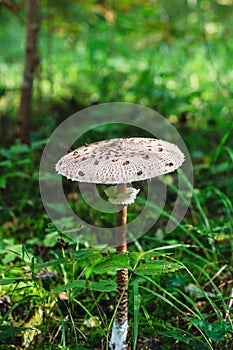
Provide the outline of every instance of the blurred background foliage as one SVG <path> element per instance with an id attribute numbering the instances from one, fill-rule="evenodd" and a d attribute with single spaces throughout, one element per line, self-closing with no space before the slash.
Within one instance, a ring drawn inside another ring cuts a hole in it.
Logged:
<path id="1" fill-rule="evenodd" d="M 48 1 L 42 0 L 40 4 L 41 18 L 41 28 L 39 36 L 39 46 L 40 64 L 37 68 L 34 80 L 33 133 L 46 132 L 71 113 L 93 104 L 115 101 L 138 103 L 155 109 L 175 123 L 181 123 L 202 130 L 213 127 L 216 131 L 225 126 L 231 119 L 232 98 L 232 72 L 231 55 L 233 43 L 232 36 L 232 4 L 230 0 L 222 0 L 210 1 L 206 0 L 154 1 L 72 1 L 67 5 L 66 1 Z M 19 2 L 20 8 L 14 13 L 2 7 L 0 12 L 2 28 L 0 35 L 1 45 L 0 72 L 1 76 L 0 89 L 1 95 L 0 106 L 2 130 L 2 140 L 11 137 L 12 124 L 18 107 L 23 63 L 25 35 L 25 16 L 23 4 Z"/>

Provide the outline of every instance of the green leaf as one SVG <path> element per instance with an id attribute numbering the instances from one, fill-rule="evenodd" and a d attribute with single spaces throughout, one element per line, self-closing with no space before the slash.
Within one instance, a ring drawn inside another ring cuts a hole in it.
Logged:
<path id="1" fill-rule="evenodd" d="M 218 341 L 222 340 L 225 336 L 228 330 L 230 330 L 229 323 L 225 322 L 218 322 L 211 324 L 203 320 L 201 320 L 193 319 L 192 322 L 195 326 L 204 331 L 207 337 L 214 341 Z"/>
<path id="2" fill-rule="evenodd" d="M 20 281 L 22 279 L 7 278 L 9 279 L 0 279 L 0 285 L 6 285 L 15 283 Z"/>
<path id="3" fill-rule="evenodd" d="M 5 326 L 0 326 L 0 339 L 4 339 L 3 340 L 23 331 L 24 331 L 28 328 L 23 327 L 19 327 Z"/>
<path id="4" fill-rule="evenodd" d="M 100 263 L 94 266 L 93 269 L 94 272 L 99 274 L 106 273 L 110 273 L 114 272 L 119 269 L 131 269 L 131 267 L 129 263 L 129 259 L 128 255 L 124 254 L 120 254 L 116 255 L 115 253 L 111 253 L 110 255 L 105 258 L 103 258 L 103 262 Z"/>
<path id="5" fill-rule="evenodd" d="M 10 172 L 12 173 L 7 174 L 7 178 L 16 177 L 25 178 L 29 178 L 31 177 L 27 174 L 21 171 L 13 171 L 15 172 Z"/>
<path id="6" fill-rule="evenodd" d="M 51 231 L 53 231 L 48 233 L 47 233 L 45 237 L 43 241 L 44 245 L 47 247 L 54 247 L 57 243 L 57 239 L 59 235 L 59 231 L 58 233 L 57 229 L 52 228 Z M 46 229 L 47 232 L 50 230 L 48 229 Z"/>
<path id="7" fill-rule="evenodd" d="M 185 292 L 190 294 L 189 295 L 194 299 L 199 299 L 203 298 L 204 293 L 202 289 L 194 284 L 191 283 L 184 287 Z M 209 295 L 208 296 L 213 298 L 217 295 L 215 293 L 207 292 L 205 292 L 205 295 Z"/>
<path id="8" fill-rule="evenodd" d="M 106 292 L 115 291 L 116 289 L 116 283 L 113 281 L 104 280 L 100 282 L 92 282 L 89 287 L 91 289 L 95 291 Z"/>
<path id="9" fill-rule="evenodd" d="M 161 334 L 167 337 L 169 337 L 184 343 L 188 344 L 190 349 L 201 350 L 205 350 L 209 349 L 208 345 L 207 345 L 202 341 L 196 338 L 196 339 L 189 333 L 183 330 L 179 329 L 171 329 L 168 331 L 158 331 L 158 334 Z"/>
<path id="10" fill-rule="evenodd" d="M 6 250 L 4 258 L 2 260 L 4 264 L 6 264 L 10 262 L 15 260 L 17 258 L 24 259 L 26 262 L 30 262 L 33 256 L 33 255 L 29 253 L 26 255 L 22 244 L 14 244 L 16 245 L 11 245 L 6 247 L 5 250 Z"/>
<path id="11" fill-rule="evenodd" d="M 0 154 L 9 159 L 11 158 L 15 158 L 16 155 L 21 155 L 29 152 L 30 150 L 30 148 L 25 144 L 18 144 L 11 146 L 10 149 L 5 149 L 3 147 L 0 151 Z"/>
<path id="12" fill-rule="evenodd" d="M 48 139 L 44 139 L 40 140 L 34 141 L 31 143 L 31 149 L 34 150 L 41 148 L 41 146 L 44 146 L 48 141 Z"/>
<path id="13" fill-rule="evenodd" d="M 12 167 L 13 163 L 13 162 L 9 160 L 5 160 L 0 162 L 0 167 L 8 168 Z"/>
<path id="14" fill-rule="evenodd" d="M 8 158 L 10 158 L 12 154 L 11 155 L 11 151 L 3 148 L 1 149 L 0 150 L 0 154 L 5 157 Z"/>
<path id="15" fill-rule="evenodd" d="M 10 151 L 14 154 L 18 154 L 27 153 L 30 151 L 30 147 L 29 149 L 28 145 L 24 144 L 18 144 L 14 145 L 10 147 Z"/>
<path id="16" fill-rule="evenodd" d="M 36 266 L 35 267 L 36 270 L 48 267 L 55 266 L 65 263 L 67 263 L 68 260 L 64 258 L 59 258 L 52 261 L 50 261 L 43 263 L 42 263 Z"/>
<path id="17" fill-rule="evenodd" d="M 86 285 L 86 281 L 84 280 L 76 280 L 76 281 L 69 283 L 66 284 L 62 286 L 58 287 L 53 290 L 54 293 L 59 293 L 70 289 L 77 288 L 84 288 L 88 287 Z"/>
<path id="18" fill-rule="evenodd" d="M 142 252 L 130 252 L 128 253 L 130 264 L 132 267 L 136 266 L 141 259 L 143 258 L 143 254 L 145 253 Z"/>
<path id="19" fill-rule="evenodd" d="M 133 284 L 133 288 L 134 306 L 134 313 L 133 332 L 133 350 L 136 350 L 137 344 L 138 333 L 139 327 L 139 314 L 140 302 L 139 289 L 138 287 L 139 283 L 137 279 L 134 279 Z"/>
<path id="20" fill-rule="evenodd" d="M 21 305 L 21 304 L 30 302 L 32 299 L 33 298 L 38 298 L 38 295 L 36 295 L 30 294 L 32 295 L 28 295 L 17 302 L 11 306 L 8 310 L 3 316 L 0 320 L 0 323 L 1 325 L 4 324 L 4 323 L 12 312 Z"/>
<path id="21" fill-rule="evenodd" d="M 141 264 L 136 268 L 134 272 L 137 274 L 149 275 L 153 275 L 171 272 L 173 272 L 183 268 L 183 266 L 177 263 L 173 263 L 165 260 L 160 260 L 156 261 L 155 259 L 155 261 L 142 264 Z"/>
<path id="22" fill-rule="evenodd" d="M 144 260 L 149 262 L 155 260 L 157 259 L 155 258 L 162 256 L 167 256 L 171 254 L 169 253 L 164 253 L 151 251 L 147 251 L 145 252 L 131 252 L 128 254 L 131 262 L 132 267 L 133 266 L 138 262 L 141 260 Z"/>
<path id="23" fill-rule="evenodd" d="M 102 258 L 102 253 L 104 253 L 104 250 L 100 250 L 89 248 L 85 248 L 87 249 L 81 249 L 71 253 L 71 258 L 77 260 L 90 260 L 97 257 L 98 258 Z"/>
<path id="24" fill-rule="evenodd" d="M 1 188 L 5 189 L 6 187 L 6 178 L 5 177 L 1 177 L 0 180 L 0 188 Z"/>
<path id="25" fill-rule="evenodd" d="M 62 286 L 58 287 L 53 290 L 53 292 L 58 293 L 69 290 L 70 289 L 76 288 L 80 288 L 91 289 L 95 291 L 103 291 L 107 292 L 116 290 L 116 283 L 113 281 L 104 280 L 100 282 L 94 282 L 88 283 L 87 281 L 83 280 L 77 280 L 70 283 L 68 283 Z"/>
<path id="26" fill-rule="evenodd" d="M 143 257 L 141 257 L 147 261 L 157 260 L 155 259 L 158 257 L 163 256 L 167 256 L 171 254 L 172 253 L 166 253 L 165 255 L 165 253 L 150 251 L 145 252 L 143 253 Z"/>

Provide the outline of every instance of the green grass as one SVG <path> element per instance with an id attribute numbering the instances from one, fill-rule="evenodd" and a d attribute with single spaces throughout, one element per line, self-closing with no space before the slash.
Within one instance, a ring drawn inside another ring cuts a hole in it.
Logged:
<path id="1" fill-rule="evenodd" d="M 0 336 L 3 348 L 16 344 L 37 349 L 41 347 L 52 349 L 58 348 L 65 349 L 76 347 L 85 349 L 100 348 L 107 348 L 108 341 L 114 314 L 115 280 L 116 269 L 126 267 L 130 268 L 129 299 L 129 318 L 130 326 L 129 339 L 134 349 L 144 349 L 151 344 L 156 344 L 163 349 L 184 349 L 188 346 L 192 349 L 230 349 L 233 328 L 230 316 L 232 249 L 232 226 L 231 175 L 232 165 L 231 152 L 225 152 L 225 147 L 231 148 L 228 138 L 219 152 L 216 160 L 209 159 L 210 168 L 204 162 L 202 167 L 194 164 L 195 182 L 192 201 L 186 216 L 174 231 L 169 234 L 165 232 L 166 223 L 170 215 L 177 190 L 174 183 L 168 181 L 168 196 L 171 200 L 166 205 L 158 222 L 147 234 L 129 245 L 129 258 L 115 260 L 114 253 L 106 248 L 94 249 L 84 246 L 82 242 L 74 242 L 63 235 L 50 222 L 42 207 L 37 186 L 38 177 L 37 166 L 45 141 L 35 142 L 29 147 L 17 143 L 8 148 L 1 148 L 1 215 L 2 225 L 0 230 L 1 240 L 0 252 L 1 266 L 0 290 L 2 303 L 2 314 Z M 134 205 L 129 207 L 129 212 L 134 218 L 144 205 L 145 200 L 142 194 Z M 90 218 L 88 208 L 83 207 L 83 202 L 81 198 L 75 202 L 75 209 Z M 114 219 L 103 215 L 98 220 L 104 224 Z M 73 184 L 65 183 L 67 194 L 74 191 Z M 152 214 L 157 208 L 154 203 L 148 203 Z M 14 184 L 16 180 L 22 179 L 16 192 Z M 141 191 L 146 190 L 142 183 Z M 212 158 L 216 157 L 213 151 Z"/>

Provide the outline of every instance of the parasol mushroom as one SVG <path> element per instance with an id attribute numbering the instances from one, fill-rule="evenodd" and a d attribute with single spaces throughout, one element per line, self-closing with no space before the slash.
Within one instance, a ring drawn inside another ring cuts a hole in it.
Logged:
<path id="1" fill-rule="evenodd" d="M 184 159 L 184 155 L 176 145 L 159 139 L 134 137 L 135 138 L 118 138 L 87 144 L 69 153 L 61 158 L 56 165 L 56 171 L 60 174 L 65 176 L 73 181 L 100 184 L 109 184 L 116 185 L 114 188 L 110 187 L 106 191 L 110 201 L 117 205 L 116 220 L 116 226 L 121 228 L 116 235 L 116 254 L 127 253 L 126 227 L 127 219 L 127 205 L 133 203 L 138 191 L 132 188 L 127 187 L 127 183 L 148 179 L 172 172 L 182 165 Z M 117 279 L 116 302 L 117 308 L 113 326 L 110 344 L 110 348 L 117 350 L 127 349 L 128 307 L 128 295 L 127 291 L 128 277 L 128 269 L 121 269 L 117 271 Z"/>

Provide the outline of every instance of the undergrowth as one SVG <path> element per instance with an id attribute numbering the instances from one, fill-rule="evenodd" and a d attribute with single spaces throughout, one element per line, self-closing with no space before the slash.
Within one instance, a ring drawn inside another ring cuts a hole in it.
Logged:
<path id="1" fill-rule="evenodd" d="M 51 224 L 40 203 L 39 191 L 36 185 L 38 180 L 37 165 L 45 139 L 29 147 L 16 144 L 10 148 L 1 150 L 1 166 L 4 170 L 1 179 L 1 267 L 0 289 L 1 293 L 1 315 L 0 336 L 2 349 L 17 348 L 39 349 L 43 345 L 43 349 L 106 349 L 114 315 L 115 285 L 115 276 L 117 268 L 128 268 L 130 273 L 129 286 L 129 319 L 130 324 L 129 341 L 134 349 L 192 349 L 230 349 L 232 341 L 232 321 L 231 317 L 232 297 L 232 254 L 232 203 L 230 199 L 232 192 L 230 173 L 232 172 L 232 155 L 230 146 L 224 145 L 209 167 L 194 167 L 196 178 L 191 205 L 185 218 L 172 233 L 167 234 L 164 229 L 172 204 L 165 207 L 157 224 L 144 236 L 130 244 L 127 256 L 117 257 L 109 247 L 92 248 L 80 238 L 80 242 L 75 242 L 62 234 L 56 227 Z M 81 197 L 75 198 L 73 186 L 68 187 L 68 200 L 77 207 L 83 205 Z M 134 208 L 128 207 L 132 214 L 143 205 L 143 196 L 139 197 Z M 169 184 L 169 196 L 173 197 L 173 185 Z M 14 185 L 16 181 L 21 181 L 16 193 Z M 153 214 L 154 204 L 149 203 Z"/>

